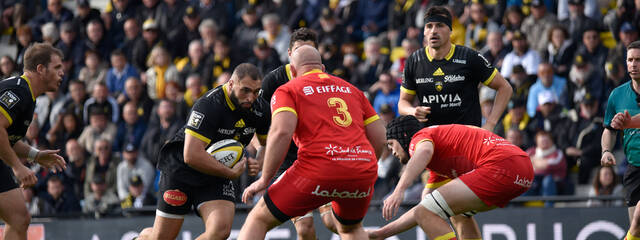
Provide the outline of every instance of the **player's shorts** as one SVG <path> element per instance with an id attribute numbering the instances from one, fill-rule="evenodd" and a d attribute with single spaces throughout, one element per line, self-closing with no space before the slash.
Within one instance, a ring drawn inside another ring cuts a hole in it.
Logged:
<path id="1" fill-rule="evenodd" d="M 19 187 L 14 178 L 13 172 L 11 168 L 4 163 L 0 161 L 0 193 L 8 191 Z"/>
<path id="2" fill-rule="evenodd" d="M 344 225 L 352 225 L 361 222 L 367 212 L 374 189 L 375 178 L 359 180 L 345 181 L 319 181 L 300 176 L 289 170 L 282 175 L 277 181 L 268 188 L 264 196 L 264 200 L 271 213 L 282 223 L 293 217 L 305 215 L 306 213 L 327 203 L 332 202 L 332 210 L 337 220 Z"/>
<path id="3" fill-rule="evenodd" d="M 640 199 L 640 167 L 632 166 L 634 165 L 629 164 L 625 172 L 623 179 L 623 186 L 625 190 L 625 201 L 628 207 L 633 207 L 637 204 Z"/>
<path id="4" fill-rule="evenodd" d="M 161 172 L 159 187 L 159 200 L 157 204 L 157 215 L 168 218 L 181 219 L 193 208 L 197 215 L 199 215 L 199 208 L 204 202 L 215 200 L 225 200 L 235 202 L 235 188 L 231 180 L 227 179 L 221 181 L 211 182 L 206 185 L 199 185 L 197 186 L 180 181 L 179 177 L 174 177 Z"/>
<path id="5" fill-rule="evenodd" d="M 528 156 L 514 155 L 505 159 L 504 155 L 497 157 L 486 157 L 483 165 L 459 177 L 460 180 L 466 185 L 488 206 L 493 206 L 504 207 L 513 199 L 519 196 L 528 190 L 531 186 L 534 176 L 530 158 Z"/>

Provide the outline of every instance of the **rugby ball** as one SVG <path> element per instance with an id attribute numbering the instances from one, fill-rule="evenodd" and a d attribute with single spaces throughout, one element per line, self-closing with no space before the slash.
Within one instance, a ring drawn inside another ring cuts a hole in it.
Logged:
<path id="1" fill-rule="evenodd" d="M 232 168 L 236 163 L 242 159 L 244 151 L 244 146 L 239 142 L 233 139 L 225 139 L 212 144 L 207 150 L 208 153 L 221 163 L 230 168 Z"/>

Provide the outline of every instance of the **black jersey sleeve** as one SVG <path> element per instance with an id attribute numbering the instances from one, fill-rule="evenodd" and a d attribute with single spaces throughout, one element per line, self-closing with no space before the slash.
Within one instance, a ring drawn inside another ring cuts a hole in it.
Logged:
<path id="1" fill-rule="evenodd" d="M 493 80 L 496 74 L 498 74 L 498 70 L 494 67 L 491 64 L 484 56 L 474 50 L 469 56 L 469 66 L 471 67 L 471 71 L 473 76 L 473 80 L 484 84 L 485 85 L 489 85 Z"/>
<path id="2" fill-rule="evenodd" d="M 412 95 L 416 95 L 416 85 L 415 76 L 416 64 L 417 64 L 416 60 L 417 56 L 416 56 L 418 51 L 416 51 L 406 60 L 405 65 L 403 72 L 403 78 L 401 87 L 401 91 Z"/>
<path id="3" fill-rule="evenodd" d="M 260 102 L 260 112 L 255 115 L 257 115 L 259 119 L 257 123 L 258 123 L 256 127 L 256 133 L 259 139 L 266 139 L 269 130 L 271 118 L 271 114 L 269 102 L 271 101 L 262 101 L 265 99 L 261 99 Z"/>
<path id="4" fill-rule="evenodd" d="M 261 96 L 266 102 L 270 101 L 273 94 L 277 88 L 276 83 L 276 78 L 277 80 L 276 73 L 277 69 L 276 69 L 267 74 L 263 79 L 262 83 Z"/>
<path id="5" fill-rule="evenodd" d="M 29 105 L 27 101 L 32 101 L 30 94 L 26 92 L 19 89 L 13 88 L 9 88 L 0 90 L 0 112 L 8 121 L 11 126 L 14 121 L 20 119 L 21 114 L 27 114 L 28 110 L 24 108 Z"/>
<path id="6" fill-rule="evenodd" d="M 224 106 L 220 104 L 216 104 L 209 99 L 205 98 L 200 98 L 194 105 L 190 114 L 186 125 L 185 126 L 185 135 L 190 135 L 195 137 L 207 143 L 208 144 L 212 141 L 213 137 L 217 130 L 219 121 L 220 113 L 224 111 Z"/>

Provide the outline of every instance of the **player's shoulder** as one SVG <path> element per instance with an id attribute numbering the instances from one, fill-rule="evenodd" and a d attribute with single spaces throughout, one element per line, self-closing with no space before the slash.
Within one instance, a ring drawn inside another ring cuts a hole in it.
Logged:
<path id="1" fill-rule="evenodd" d="M 13 77 L 5 79 L 1 81 L 0 82 L 0 92 L 4 93 L 5 92 L 10 92 L 18 97 L 31 98 L 31 94 L 30 92 L 28 83 L 23 78 L 16 76 L 17 77 Z"/>
<path id="2" fill-rule="evenodd" d="M 632 90 L 631 89 L 631 81 L 626 81 L 628 82 L 624 83 L 617 87 L 612 90 L 611 95 L 612 96 L 614 96 L 614 94 L 620 94 L 624 92 Z"/>
<path id="3" fill-rule="evenodd" d="M 263 80 L 268 82 L 275 81 L 289 81 L 287 71 L 289 64 L 285 64 L 287 65 L 282 65 L 271 71 L 265 75 Z"/>
<path id="4" fill-rule="evenodd" d="M 196 99 L 196 104 L 217 105 L 221 105 L 226 103 L 224 89 L 223 91 L 223 86 L 219 86 L 215 88 L 208 91 L 204 94 L 197 100 Z"/>
<path id="5" fill-rule="evenodd" d="M 413 52 L 407 59 L 407 61 L 417 62 L 427 60 L 426 49 L 427 48 L 423 47 Z"/>
<path id="6" fill-rule="evenodd" d="M 456 59 L 461 59 L 466 60 L 469 58 L 480 54 L 479 52 L 468 47 L 461 45 L 453 45 L 454 49 L 453 58 Z"/>

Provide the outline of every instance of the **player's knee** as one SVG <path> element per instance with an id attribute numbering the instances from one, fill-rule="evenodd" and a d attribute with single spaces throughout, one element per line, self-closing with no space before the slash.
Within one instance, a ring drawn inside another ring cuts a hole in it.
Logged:
<path id="1" fill-rule="evenodd" d="M 362 228 L 362 226 L 361 222 L 359 223 L 350 225 L 338 224 L 337 228 L 337 232 L 341 234 L 347 234 L 352 233 L 361 228 Z"/>
<path id="2" fill-rule="evenodd" d="M 228 239 L 228 238 L 230 235 L 230 228 L 223 228 L 225 229 L 220 229 L 210 230 L 212 231 L 207 230 L 204 235 L 205 235 L 205 239 L 212 240 L 223 240 Z"/>
<path id="3" fill-rule="evenodd" d="M 311 218 L 306 218 L 296 221 L 295 226 L 297 232 L 299 236 L 303 237 L 313 235 L 315 238 L 315 229 L 313 223 L 313 219 Z"/>
<path id="4" fill-rule="evenodd" d="M 143 240 L 152 239 L 150 238 L 153 232 L 153 228 L 149 227 L 144 229 L 138 234 L 137 240 Z"/>
<path id="5" fill-rule="evenodd" d="M 336 225 L 333 218 L 331 214 L 328 214 L 322 217 L 322 221 L 326 228 L 335 233 L 337 233 Z"/>
<path id="6" fill-rule="evenodd" d="M 441 218 L 446 221 L 452 216 L 454 216 L 453 212 L 445 200 L 440 193 L 435 189 L 433 192 L 427 195 L 421 200 L 420 205 L 425 209 L 430 212 L 437 215 Z M 418 208 L 416 212 L 416 217 L 426 217 L 424 216 L 418 216 L 420 215 L 424 215 L 425 213 L 422 209 Z"/>
<path id="7" fill-rule="evenodd" d="M 19 211 L 20 212 L 16 212 L 9 217 L 5 220 L 7 224 L 10 227 L 17 231 L 22 232 L 26 232 L 31 220 L 31 218 L 30 214 L 26 211 L 23 212 Z"/>

